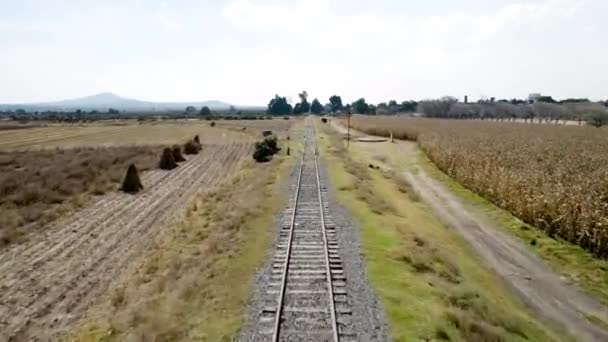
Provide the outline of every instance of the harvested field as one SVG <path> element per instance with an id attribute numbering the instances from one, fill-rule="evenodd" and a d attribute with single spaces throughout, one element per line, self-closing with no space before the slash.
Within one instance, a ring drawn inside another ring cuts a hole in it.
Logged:
<path id="1" fill-rule="evenodd" d="M 289 131 L 293 124 L 302 119 L 291 117 L 288 121 L 280 118 L 269 120 L 225 120 L 216 122 L 218 128 L 219 127 L 228 128 L 242 131 L 246 133 L 253 133 L 257 136 L 263 131 L 268 130 L 272 130 L 279 138 L 283 138 L 287 136 Z"/>
<path id="2" fill-rule="evenodd" d="M 66 148 L 86 146 L 144 145 L 171 145 L 177 143 L 183 143 L 184 137 L 192 137 L 196 134 L 200 134 L 201 144 L 213 144 L 251 141 L 250 135 L 232 130 L 220 129 L 210 127 L 209 123 L 204 121 L 182 121 L 178 122 L 156 122 L 139 124 L 134 122 L 126 122 L 122 124 L 55 125 L 47 127 L 0 131 L 0 150 L 15 150 L 49 148 L 61 147 Z"/>
<path id="3" fill-rule="evenodd" d="M 507 210 L 524 221 L 546 231 L 550 236 L 558 236 L 577 244 L 599 256 L 608 256 L 608 134 L 607 130 L 588 127 L 576 127 L 498 123 L 494 122 L 412 119 L 393 117 L 355 117 L 352 121 L 353 127 L 369 134 L 388 136 L 392 130 L 396 138 L 417 140 L 430 159 L 443 171 L 471 190 L 480 194 L 498 206 Z"/>
<path id="4" fill-rule="evenodd" d="M 145 173 L 142 178 L 145 188 L 141 193 L 135 196 L 117 192 L 105 195 L 93 205 L 58 223 L 23 243 L 10 246 L 2 254 L 0 261 L 0 272 L 3 276 L 0 282 L 0 340 L 56 339 L 71 324 L 78 320 L 87 309 L 131 263 L 153 246 L 157 237 L 163 234 L 163 227 L 181 214 L 183 207 L 195 192 L 209 189 L 225 176 L 234 172 L 241 160 L 250 156 L 251 144 L 235 144 L 205 147 L 203 152 L 190 158 L 176 170 L 170 171 L 155 170 Z"/>
<path id="5" fill-rule="evenodd" d="M 156 146 L 128 147 L 112 147 L 63 149 L 20 152 L 0 152 L 0 248 L 19 239 L 54 220 L 73 209 L 83 206 L 91 197 L 117 190 L 129 164 L 134 163 L 141 172 L 155 167 L 161 148 Z"/>

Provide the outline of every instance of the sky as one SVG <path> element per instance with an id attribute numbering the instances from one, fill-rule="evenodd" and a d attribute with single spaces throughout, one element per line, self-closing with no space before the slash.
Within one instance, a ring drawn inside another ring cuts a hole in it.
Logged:
<path id="1" fill-rule="evenodd" d="M 0 0 L 0 103 L 21 103 L 67 99 L 107 92 L 142 100 L 167 101 L 219 100 L 239 105 L 266 105 L 275 93 L 296 101 L 298 92 L 306 90 L 311 98 L 317 97 L 324 103 L 335 93 L 349 103 L 362 97 L 373 103 L 391 100 L 426 99 L 444 96 L 469 97 L 523 98 L 530 93 L 542 93 L 556 98 L 585 97 L 597 100 L 608 98 L 608 0 L 327 0 L 185 0 L 163 1 L 133 0 Z"/>

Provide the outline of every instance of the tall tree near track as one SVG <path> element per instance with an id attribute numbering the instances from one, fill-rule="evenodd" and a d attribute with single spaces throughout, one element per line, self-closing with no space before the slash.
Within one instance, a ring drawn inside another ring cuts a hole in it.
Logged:
<path id="1" fill-rule="evenodd" d="M 298 95 L 300 98 L 300 103 L 296 104 L 293 110 L 293 114 L 299 114 L 308 113 L 310 110 L 310 105 L 308 101 L 307 102 L 308 93 L 305 91 Z"/>
<path id="2" fill-rule="evenodd" d="M 308 113 L 310 110 L 310 104 L 307 100 L 308 94 L 306 91 L 304 91 L 298 95 L 300 98 L 300 107 L 301 113 Z"/>
<path id="3" fill-rule="evenodd" d="M 292 107 L 287 101 L 285 97 L 279 97 L 279 95 L 275 95 L 275 97 L 269 102 L 268 106 L 267 113 L 273 115 L 287 115 L 291 113 L 293 108 Z"/>
<path id="4" fill-rule="evenodd" d="M 205 106 L 201 108 L 200 115 L 203 116 L 207 116 L 211 115 L 211 111 L 209 107 L 207 106 Z"/>
<path id="5" fill-rule="evenodd" d="M 330 100 L 331 109 L 332 113 L 336 113 L 338 111 L 343 109 L 343 106 L 341 97 L 337 95 L 334 95 L 330 97 L 329 102 Z"/>
<path id="6" fill-rule="evenodd" d="M 358 114 L 364 114 L 368 113 L 369 107 L 364 98 L 360 98 L 360 99 L 354 102 L 353 102 L 351 106 L 353 111 Z"/>
<path id="7" fill-rule="evenodd" d="M 321 104 L 317 98 L 316 98 L 312 101 L 311 108 L 311 112 L 318 115 L 322 113 L 324 109 L 323 105 Z"/>

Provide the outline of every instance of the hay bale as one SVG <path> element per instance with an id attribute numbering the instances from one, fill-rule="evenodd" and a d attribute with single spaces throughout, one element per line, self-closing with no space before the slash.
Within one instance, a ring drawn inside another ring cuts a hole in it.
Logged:
<path id="1" fill-rule="evenodd" d="M 181 152 L 181 146 L 179 145 L 174 145 L 172 149 L 172 152 L 175 162 L 182 162 L 186 161 Z"/>
<path id="2" fill-rule="evenodd" d="M 189 141 L 184 145 L 184 153 L 187 155 L 193 155 L 198 154 L 198 153 L 202 148 L 200 144 L 193 140 Z"/>
<path id="3" fill-rule="evenodd" d="M 159 162 L 159 168 L 163 170 L 170 170 L 175 169 L 178 165 L 175 160 L 171 148 L 165 148 L 162 153 L 161 158 Z"/>
<path id="4" fill-rule="evenodd" d="M 127 193 L 136 193 L 143 189 L 143 186 L 139 177 L 137 169 L 134 164 L 130 164 L 122 184 L 121 190 Z"/>

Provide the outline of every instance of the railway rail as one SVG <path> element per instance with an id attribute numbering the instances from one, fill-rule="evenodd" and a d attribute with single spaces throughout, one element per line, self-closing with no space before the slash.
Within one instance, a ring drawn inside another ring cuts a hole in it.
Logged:
<path id="1" fill-rule="evenodd" d="M 346 278 L 341 260 L 335 226 L 332 222 L 326 199 L 327 192 L 320 175 L 314 129 L 310 123 L 305 130 L 304 147 L 299 165 L 298 177 L 294 192 L 292 207 L 285 212 L 273 257 L 269 283 L 265 290 L 265 306 L 260 316 L 260 340 L 269 341 L 357 341 L 356 334 L 348 331 L 351 313 L 346 290 Z"/>

